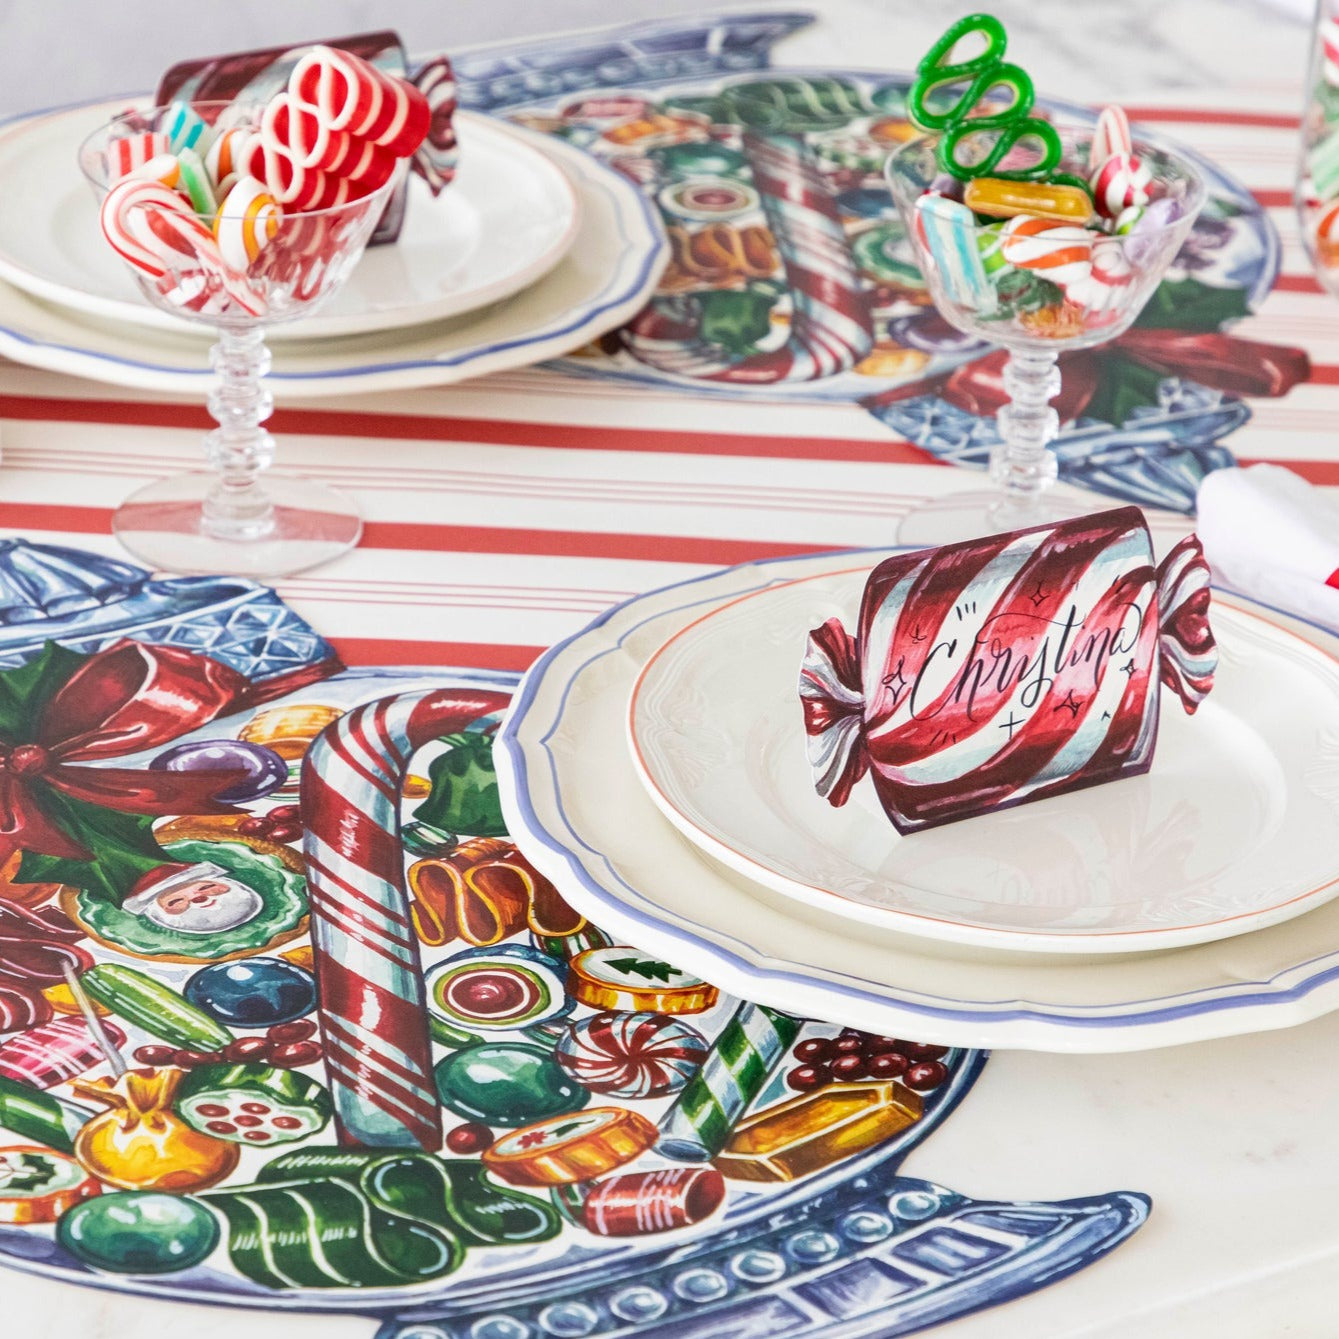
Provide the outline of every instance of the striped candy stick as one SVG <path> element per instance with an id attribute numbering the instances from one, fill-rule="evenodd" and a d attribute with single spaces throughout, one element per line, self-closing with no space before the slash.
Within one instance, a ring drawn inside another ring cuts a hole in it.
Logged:
<path id="1" fill-rule="evenodd" d="M 789 341 L 781 348 L 733 360 L 699 337 L 681 341 L 643 337 L 633 328 L 623 336 L 629 352 L 641 362 L 665 372 L 698 379 L 744 384 L 815 380 L 847 371 L 869 352 L 873 342 L 866 302 L 837 207 L 809 149 L 792 136 L 745 134 L 742 144 L 767 221 L 780 253 L 793 306 Z"/>
<path id="2" fill-rule="evenodd" d="M 436 689 L 390 696 L 352 710 L 327 727 L 307 752 L 302 770 L 301 799 L 321 1033 L 341 1143 L 437 1150 L 442 1138 L 440 1111 L 432 1079 L 428 1016 L 417 941 L 413 931 L 402 867 L 399 802 L 405 771 L 415 750 L 434 738 L 473 727 L 494 728 L 509 699 L 505 694 L 480 690 Z"/>
<path id="3" fill-rule="evenodd" d="M 687 1162 L 707 1162 L 724 1148 L 734 1127 L 799 1032 L 800 1020 L 756 1004 L 743 1003 L 724 1027 L 698 1073 L 688 1083 L 661 1122 L 656 1150 L 669 1159 Z"/>

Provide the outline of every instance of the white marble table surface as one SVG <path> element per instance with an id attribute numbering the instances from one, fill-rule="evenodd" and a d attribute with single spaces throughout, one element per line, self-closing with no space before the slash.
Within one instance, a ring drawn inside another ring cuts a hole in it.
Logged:
<path id="1" fill-rule="evenodd" d="M 1156 1206 L 1148 1224 L 1112 1256 L 1057 1286 L 932 1332 L 958 1339 L 1313 1339 L 1334 1339 L 1339 1309 L 1339 1158 L 1332 1132 L 1339 1105 L 1338 1016 L 1288 1031 L 1138 1055 L 1092 1058 L 996 1052 L 970 1101 L 906 1163 L 907 1174 L 942 1180 L 978 1197 L 1068 1198 L 1128 1187 L 1150 1193 Z M 172 8 L 174 22 L 144 37 L 122 7 L 84 0 L 5 4 L 0 112 L 145 85 L 169 58 L 200 51 L 396 23 L 412 46 L 455 45 L 518 34 L 705 9 L 690 0 L 627 0 L 614 11 L 595 0 L 558 0 L 548 5 L 378 3 L 235 0 L 227 7 Z M 1042 91 L 1083 101 L 1247 87 L 1298 97 L 1308 37 L 1293 0 L 1049 0 L 1009 0 L 995 5 Z M 7 1272 L 1 1276 L 10 1332 L 28 1339 L 116 1339 L 146 1333 L 216 1339 L 372 1339 L 376 1322 L 350 1317 L 274 1317 L 133 1299 L 61 1286 Z M 966 5 L 914 4 L 909 0 L 812 0 L 825 22 L 791 40 L 781 62 L 903 67 Z M 41 46 L 54 51 L 62 74 L 56 95 L 49 72 L 24 54 Z M 73 24 L 82 34 L 76 45 L 59 39 Z"/>

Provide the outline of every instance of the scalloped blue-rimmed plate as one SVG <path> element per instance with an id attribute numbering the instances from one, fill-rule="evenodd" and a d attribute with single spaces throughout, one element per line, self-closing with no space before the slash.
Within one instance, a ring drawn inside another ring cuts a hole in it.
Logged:
<path id="1" fill-rule="evenodd" d="M 1006 955 L 962 947 L 937 946 L 865 925 L 852 927 L 759 887 L 711 862 L 668 824 L 639 784 L 625 734 L 627 700 L 637 675 L 653 652 L 690 622 L 739 597 L 851 562 L 829 554 L 743 565 L 645 595 L 614 608 L 580 633 L 551 649 L 526 675 L 494 751 L 508 824 L 530 858 L 575 905 L 617 933 L 749 998 L 878 1032 L 911 1033 L 940 1043 L 1076 1052 L 1136 1050 L 1294 1025 L 1339 1007 L 1339 901 L 1292 921 L 1236 938 L 1157 954 L 1099 958 Z M 1311 784 L 1339 804 L 1339 746 L 1318 753 Z M 1339 637 L 1272 611 L 1269 620 L 1334 653 Z M 872 565 L 885 553 L 871 550 L 862 556 Z"/>
<path id="2" fill-rule="evenodd" d="M 561 260 L 522 292 L 478 311 L 412 328 L 306 341 L 286 339 L 276 345 L 271 379 L 288 399 L 407 388 L 448 383 L 560 356 L 629 319 L 646 301 L 667 261 L 667 243 L 655 208 L 627 178 L 580 151 L 537 134 L 509 127 L 505 133 L 536 149 L 563 172 L 577 194 L 580 216 L 576 236 Z M 208 361 L 210 335 L 137 327 L 57 306 L 0 282 L 0 354 L 31 366 L 142 389 L 204 394 L 213 380 Z M 89 106 L 90 129 L 122 102 Z"/>

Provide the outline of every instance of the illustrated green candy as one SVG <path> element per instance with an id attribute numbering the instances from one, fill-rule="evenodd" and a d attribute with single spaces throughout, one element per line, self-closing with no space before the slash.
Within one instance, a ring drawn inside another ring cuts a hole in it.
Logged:
<path id="1" fill-rule="evenodd" d="M 341 1172 L 321 1171 L 321 1162 L 340 1155 L 340 1149 L 320 1150 L 300 1170 L 280 1159 L 265 1168 L 256 1184 L 211 1192 L 206 1198 L 228 1221 L 230 1259 L 241 1274 L 269 1288 L 398 1286 L 442 1277 L 458 1267 L 465 1251 L 449 1211 L 440 1161 L 425 1153 L 380 1154 L 346 1153 Z M 283 1176 L 290 1169 L 294 1179 L 269 1179 Z"/>
<path id="2" fill-rule="evenodd" d="M 589 1091 L 572 1080 L 547 1051 L 531 1044 L 508 1042 L 489 1042 L 460 1049 L 438 1063 L 433 1071 L 440 1100 L 459 1116 L 488 1124 L 515 1127 L 581 1109 L 590 1099 Z"/>
<path id="3" fill-rule="evenodd" d="M 451 1211 L 464 1237 L 473 1244 L 485 1245 L 518 1244 L 545 1241 L 557 1235 L 561 1228 L 559 1217 L 550 1205 L 491 1179 L 480 1162 L 473 1161 L 453 1161 L 445 1165 L 451 1184 Z"/>
<path id="4" fill-rule="evenodd" d="M 667 174 L 673 177 L 687 179 L 706 176 L 737 176 L 745 170 L 746 160 L 742 153 L 715 142 L 699 142 L 668 145 L 650 150 L 647 156 L 660 163 Z"/>
<path id="5" fill-rule="evenodd" d="M 106 1193 L 78 1203 L 63 1215 L 57 1226 L 57 1240 L 70 1253 L 93 1268 L 126 1274 L 163 1274 L 187 1269 L 203 1261 L 220 1242 L 220 1225 L 206 1207 L 190 1197 L 140 1191 Z"/>
<path id="6" fill-rule="evenodd" d="M 561 1224 L 550 1205 L 493 1180 L 477 1160 L 446 1161 L 424 1153 L 390 1154 L 381 1151 L 315 1147 L 287 1153 L 272 1160 L 260 1173 L 260 1182 L 341 1179 L 357 1181 L 369 1195 L 381 1202 L 404 1202 L 395 1187 L 412 1177 L 418 1187 L 432 1186 L 430 1197 L 434 1204 L 439 1202 L 465 1245 L 523 1244 L 548 1240 L 558 1234 Z"/>
<path id="7" fill-rule="evenodd" d="M 771 332 L 770 312 L 778 300 L 775 294 L 762 287 L 752 287 L 742 290 L 713 290 L 700 297 L 700 332 L 705 341 L 723 348 L 732 355 L 742 356 L 755 351 L 756 345 Z"/>
<path id="8" fill-rule="evenodd" d="M 79 980 L 89 996 L 115 1014 L 176 1047 L 209 1051 L 221 1049 L 234 1040 L 232 1032 L 168 987 L 138 969 L 111 963 L 98 963 L 83 974 Z"/>
<path id="9" fill-rule="evenodd" d="M 0 1126 L 23 1138 L 66 1153 L 72 1152 L 74 1136 L 96 1113 L 91 1109 L 0 1074 Z"/>
<path id="10" fill-rule="evenodd" d="M 419 822 L 444 833 L 485 837 L 507 836 L 507 829 L 502 816 L 492 756 L 492 736 L 475 732 L 444 737 L 447 749 L 430 763 L 428 773 L 431 789 L 429 796 L 413 812 Z"/>
<path id="11" fill-rule="evenodd" d="M 852 253 L 860 269 L 883 283 L 895 283 L 904 288 L 923 289 L 925 285 L 919 268 L 912 257 L 903 226 L 899 220 L 885 220 L 875 224 L 857 236 L 852 245 Z"/>
<path id="12" fill-rule="evenodd" d="M 267 1147 L 306 1138 L 320 1130 L 330 1119 L 332 1107 L 328 1093 L 318 1081 L 296 1071 L 257 1063 L 220 1063 L 201 1065 L 188 1073 L 181 1086 L 175 1104 L 178 1114 L 195 1130 L 237 1143 Z"/>

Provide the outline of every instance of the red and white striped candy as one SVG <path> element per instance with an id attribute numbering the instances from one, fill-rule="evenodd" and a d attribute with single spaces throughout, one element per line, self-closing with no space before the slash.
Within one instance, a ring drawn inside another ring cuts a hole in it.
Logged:
<path id="1" fill-rule="evenodd" d="M 1089 326 L 1101 326 L 1117 319 L 1128 301 L 1135 278 L 1134 267 L 1126 254 L 1124 242 L 1120 239 L 1107 237 L 1098 239 L 1092 246 L 1090 277 L 1082 283 L 1069 285 L 1066 296 L 1069 300 L 1083 307 Z"/>
<path id="2" fill-rule="evenodd" d="M 1319 33 L 1319 39 L 1322 49 L 1322 70 L 1325 81 L 1332 87 L 1339 87 L 1339 19 L 1328 17 L 1322 22 Z"/>
<path id="3" fill-rule="evenodd" d="M 83 1018 L 63 1017 L 40 1024 L 10 1038 L 0 1046 L 0 1075 L 42 1089 L 46 1089 L 78 1076 L 102 1063 L 105 1057 L 99 1044 Z M 102 1026 L 111 1042 L 118 1048 L 126 1042 L 126 1034 L 112 1022 L 104 1020 Z"/>
<path id="4" fill-rule="evenodd" d="M 170 153 L 170 143 L 166 134 L 157 131 L 133 134 L 112 140 L 107 146 L 105 154 L 108 177 L 113 183 L 157 157 Z"/>
<path id="5" fill-rule="evenodd" d="M 121 180 L 109 190 L 102 203 L 100 217 L 104 237 L 123 259 L 149 275 L 162 276 L 167 272 L 190 238 L 197 236 L 216 255 L 217 249 L 208 228 L 198 220 L 182 197 L 159 182 L 131 176 Z M 176 220 L 178 226 L 169 223 L 166 240 L 159 225 L 162 219 Z"/>
<path id="6" fill-rule="evenodd" d="M 1064 288 L 1085 282 L 1090 278 L 1093 242 L 1099 235 L 1077 224 L 1061 223 L 1026 215 L 1018 215 L 1008 220 L 1002 230 L 1000 247 L 1006 261 L 1018 268 L 1031 271 Z"/>
<path id="7" fill-rule="evenodd" d="M 432 111 L 424 94 L 407 82 L 387 75 L 352 53 L 318 46 L 296 64 L 287 86 L 295 104 L 312 110 L 329 131 L 341 131 L 378 145 L 400 158 L 416 151 L 429 131 Z"/>
<path id="8" fill-rule="evenodd" d="M 426 997 L 417 942 L 411 919 L 399 833 L 401 788 L 415 749 L 432 739 L 470 728 L 492 728 L 509 701 L 505 694 L 483 690 L 445 689 L 399 694 L 351 710 L 325 730 L 304 756 L 301 798 L 321 1032 L 341 1143 L 437 1150 L 442 1143 L 441 1114 L 433 1080 Z"/>
<path id="9" fill-rule="evenodd" d="M 296 163 L 305 168 L 325 172 L 349 181 L 354 196 L 369 194 L 385 183 L 393 173 L 398 160 L 394 154 L 370 140 L 332 129 L 310 108 L 297 106 L 288 93 L 276 96 L 276 106 L 271 122 L 274 134 L 288 146 Z"/>
<path id="10" fill-rule="evenodd" d="M 1088 162 L 1090 172 L 1098 169 L 1109 158 L 1116 154 L 1133 155 L 1133 143 L 1127 116 L 1121 107 L 1112 105 L 1107 107 L 1100 113 L 1090 146 Z"/>
<path id="11" fill-rule="evenodd" d="M 248 137 L 240 151 L 240 171 L 262 182 L 270 194 L 287 210 L 303 211 L 328 208 L 345 203 L 353 194 L 348 181 L 303 165 L 287 139 L 289 113 L 287 95 L 277 95 L 266 107 L 259 128 Z"/>
<path id="12" fill-rule="evenodd" d="M 1090 180 L 1095 206 L 1100 215 L 1115 220 L 1126 208 L 1149 203 L 1152 171 L 1140 158 L 1127 154 L 1113 154 L 1094 172 Z"/>

